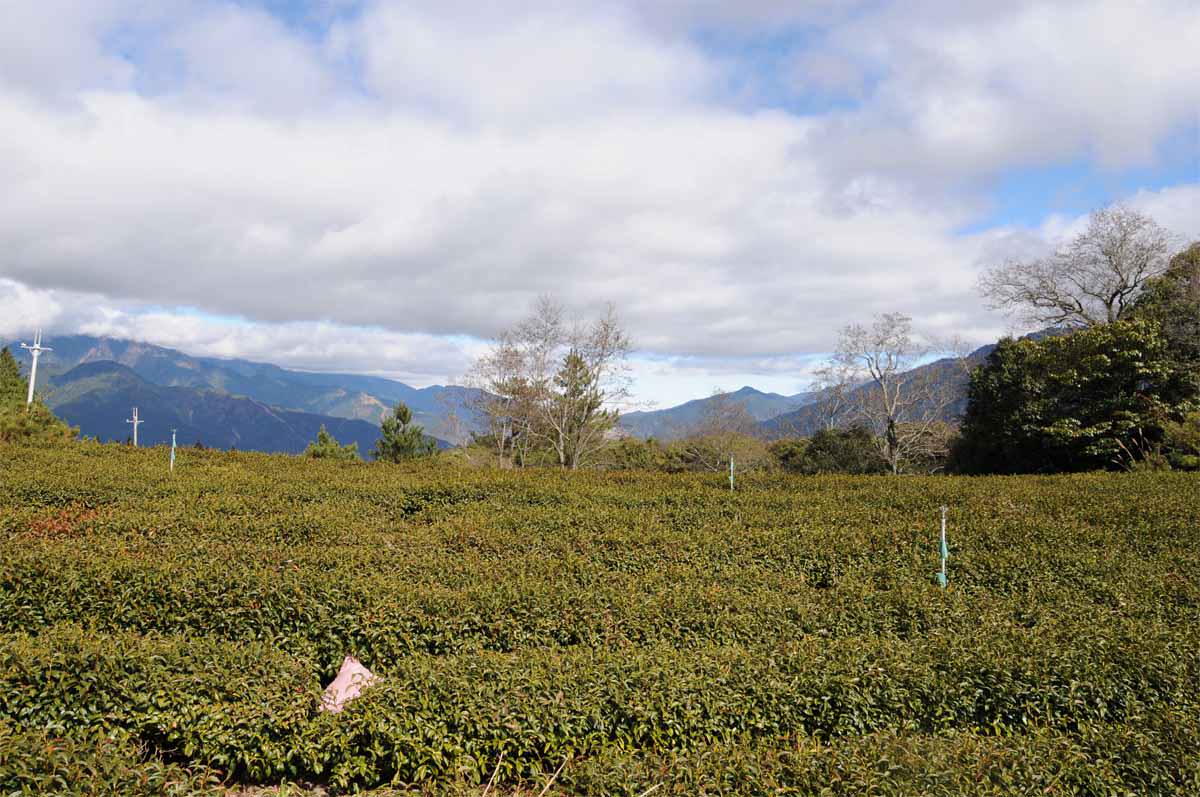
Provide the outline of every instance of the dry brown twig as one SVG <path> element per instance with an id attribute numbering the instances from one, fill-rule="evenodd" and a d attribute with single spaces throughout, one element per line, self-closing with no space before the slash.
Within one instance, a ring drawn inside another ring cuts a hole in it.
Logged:
<path id="1" fill-rule="evenodd" d="M 498 759 L 497 764 L 481 796 L 482 797 L 486 797 L 490 793 L 491 789 L 495 782 L 504 757 L 504 752 L 502 751 Z"/>
<path id="2" fill-rule="evenodd" d="M 571 754 L 568 754 L 567 756 L 559 767 L 547 782 L 537 797 L 545 797 L 549 790 L 563 770 L 566 765 L 571 758 Z"/>

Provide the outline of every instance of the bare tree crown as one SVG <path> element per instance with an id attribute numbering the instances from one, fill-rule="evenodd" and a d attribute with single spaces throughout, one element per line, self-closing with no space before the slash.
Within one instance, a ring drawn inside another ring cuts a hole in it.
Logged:
<path id="1" fill-rule="evenodd" d="M 1113 322 L 1126 317 L 1146 281 L 1162 274 L 1167 268 L 1174 241 L 1173 236 L 1148 216 L 1119 204 L 1093 212 L 1087 229 L 1049 256 L 1026 261 L 1014 261 L 989 269 L 979 280 L 979 290 L 993 308 L 1018 312 L 1030 323 L 1061 326 L 1091 326 Z"/>
<path id="2" fill-rule="evenodd" d="M 935 352 L 945 352 L 950 346 L 936 344 L 915 334 L 910 317 L 899 312 L 878 315 L 870 325 L 854 324 L 844 327 L 830 368 L 836 372 L 850 405 L 844 417 L 866 424 L 875 434 L 878 447 L 893 473 L 900 473 L 906 462 L 941 453 L 932 449 L 944 447 L 946 436 L 939 432 L 950 409 L 959 396 L 966 373 L 966 360 L 961 351 L 950 359 L 945 368 L 913 369 Z M 859 387 L 847 388 L 854 383 L 861 383 Z"/>
<path id="3" fill-rule="evenodd" d="M 540 446 L 551 450 L 560 465 L 574 470 L 597 452 L 618 420 L 618 411 L 631 397 L 627 358 L 632 347 L 612 305 L 591 323 L 567 323 L 562 306 L 549 297 L 539 297 L 530 316 L 497 339 L 489 351 L 477 361 L 472 371 L 472 384 L 483 389 L 478 410 L 486 420 L 499 460 L 526 461 L 529 451 Z"/>

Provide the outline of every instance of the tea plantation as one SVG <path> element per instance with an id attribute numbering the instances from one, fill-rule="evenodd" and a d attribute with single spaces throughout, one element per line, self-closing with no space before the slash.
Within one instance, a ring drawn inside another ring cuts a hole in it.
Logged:
<path id="1" fill-rule="evenodd" d="M 643 794 L 1198 794 L 1200 782 L 1200 477 L 1184 474 L 1104 474 L 1035 478 L 754 477 L 732 494 L 722 477 L 459 470 L 443 463 L 393 467 L 260 455 L 183 451 L 172 477 L 164 450 L 75 444 L 0 450 L 0 793 L 189 794 L 295 781 L 333 793 L 374 788 L 448 794 Z M 318 697 L 348 653 L 382 677 L 340 715 L 318 712 Z M 949 588 L 936 584 L 938 507 L 949 506 Z"/>

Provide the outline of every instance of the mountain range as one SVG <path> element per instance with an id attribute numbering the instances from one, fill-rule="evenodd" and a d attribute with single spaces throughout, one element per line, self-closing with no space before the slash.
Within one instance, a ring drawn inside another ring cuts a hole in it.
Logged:
<path id="1" fill-rule="evenodd" d="M 360 419 L 348 419 L 274 407 L 246 397 L 212 389 L 156 385 L 144 379 L 128 367 L 112 361 L 90 361 L 50 378 L 45 399 L 57 415 L 80 429 L 83 434 L 105 440 L 124 440 L 133 434 L 128 420 L 132 406 L 136 406 L 143 421 L 139 428 L 139 444 L 148 445 L 170 443 L 172 428 L 177 431 L 177 444 L 184 446 L 200 443 L 209 447 L 291 453 L 301 453 L 323 425 L 342 443 L 357 443 L 361 454 L 369 454 L 380 434 L 379 426 Z"/>
<path id="2" fill-rule="evenodd" d="M 918 381 L 949 387 L 954 398 L 941 412 L 941 420 L 954 423 L 962 416 L 966 409 L 970 370 L 984 362 L 989 354 L 996 348 L 993 343 L 979 348 L 967 355 L 964 363 L 956 359 L 946 358 L 913 368 L 901 375 L 901 384 L 909 384 Z M 765 438 L 772 439 L 799 436 L 809 436 L 821 429 L 824 425 L 822 393 L 809 394 L 812 398 L 801 407 L 761 422 L 758 427 Z M 863 384 L 850 389 L 847 403 L 853 405 L 865 392 L 873 389 L 873 384 Z"/>
<path id="3" fill-rule="evenodd" d="M 673 440 L 688 436 L 709 414 L 718 402 L 740 404 L 755 421 L 765 421 L 799 409 L 814 400 L 816 393 L 802 393 L 791 396 L 762 392 L 748 385 L 739 390 L 689 401 L 677 406 L 660 410 L 631 412 L 621 415 L 620 426 L 633 437 Z"/>
<path id="4" fill-rule="evenodd" d="M 472 406 L 482 394 L 476 389 L 457 386 L 414 387 L 384 377 L 299 371 L 245 360 L 195 356 L 149 343 L 71 334 L 47 342 L 54 348 L 39 361 L 39 392 L 51 410 L 86 434 L 106 440 L 125 440 L 132 432 L 126 421 L 135 405 L 145 422 L 139 431 L 140 442 L 151 444 L 170 442 L 170 429 L 176 429 L 181 446 L 199 442 L 212 447 L 294 453 L 301 452 L 323 424 L 342 443 L 356 442 L 365 455 L 379 436 L 379 422 L 399 400 L 410 407 L 416 421 L 443 447 L 467 441 L 478 424 Z M 621 416 L 620 427 L 631 436 L 667 440 L 688 436 L 723 402 L 740 404 L 766 438 L 812 434 L 823 425 L 820 391 L 790 395 L 763 392 L 748 386 L 736 391 L 698 399 L 661 410 L 631 412 Z M 966 408 L 966 373 L 951 360 L 941 360 L 910 370 L 908 379 L 929 378 L 950 383 L 960 398 L 945 411 L 945 420 L 953 420 Z M 995 346 L 984 346 L 968 356 L 968 366 L 980 364 Z M 14 343 L 8 348 L 28 368 L 28 353 Z"/>
<path id="5" fill-rule="evenodd" d="M 416 421 L 443 446 L 465 440 L 471 429 L 471 405 L 479 391 L 458 386 L 417 388 L 383 377 L 298 371 L 246 360 L 191 356 L 180 351 L 143 342 L 70 334 L 46 342 L 52 349 L 39 360 L 39 392 L 49 407 L 87 436 L 123 440 L 131 433 L 125 421 L 134 405 L 146 420 L 138 436 L 149 444 L 169 441 L 169 428 L 179 428 L 179 442 L 290 453 L 302 450 L 322 424 L 342 442 L 359 442 L 360 451 L 369 451 L 379 434 L 379 422 L 399 400 L 410 406 Z M 28 353 L 13 342 L 8 348 L 28 369 Z"/>

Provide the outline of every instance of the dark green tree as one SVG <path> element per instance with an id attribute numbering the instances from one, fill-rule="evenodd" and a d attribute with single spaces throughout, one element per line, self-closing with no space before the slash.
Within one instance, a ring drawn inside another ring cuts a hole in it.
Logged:
<path id="1" fill-rule="evenodd" d="M 577 470 L 586 455 L 596 450 L 607 432 L 617 425 L 618 412 L 604 409 L 604 396 L 597 379 L 596 370 L 590 366 L 580 350 L 570 349 L 554 377 L 554 388 L 550 397 L 548 417 L 551 442 L 561 467 Z"/>
<path id="2" fill-rule="evenodd" d="M 1194 395 L 1157 325 L 1145 319 L 1095 326 L 1066 335 L 1034 340 L 1002 340 L 986 362 L 972 373 L 962 430 L 951 456 L 951 469 L 972 473 L 1054 472 L 1114 468 L 1154 449 L 1162 441 L 1165 424 L 1182 417 L 1191 407 Z"/>
<path id="3" fill-rule="evenodd" d="M 1172 355 L 1193 379 L 1194 388 L 1200 393 L 1200 241 L 1173 257 L 1167 270 L 1163 275 L 1148 282 L 1144 291 L 1134 306 L 1134 317 L 1144 318 L 1156 323 L 1162 331 Z"/>
<path id="4" fill-rule="evenodd" d="M 68 440 L 74 438 L 78 432 L 61 421 L 36 397 L 31 405 L 25 404 L 28 383 L 22 374 L 19 364 L 7 348 L 0 350 L 0 442 L 9 442 L 25 440 Z"/>
<path id="5" fill-rule="evenodd" d="M 413 422 L 412 411 L 401 401 L 395 407 L 392 414 L 384 419 L 381 425 L 381 437 L 376 443 L 373 453 L 375 459 L 379 461 L 394 462 L 431 456 L 436 453 L 436 442 L 425 434 L 423 428 Z"/>
<path id="6" fill-rule="evenodd" d="M 329 433 L 323 424 L 319 430 L 316 441 L 309 444 L 305 451 L 305 455 L 312 458 L 320 458 L 357 461 L 361 459 L 359 454 L 357 442 L 344 445 L 340 444 L 333 435 Z"/>
<path id="7" fill-rule="evenodd" d="M 1178 422 L 1171 422 L 1166 425 L 1164 445 L 1168 461 L 1172 468 L 1183 470 L 1200 470 L 1200 411 L 1194 411 Z"/>
<path id="8" fill-rule="evenodd" d="M 7 347 L 0 350 L 0 406 L 18 405 L 24 401 L 27 384 L 20 371 L 20 366 Z"/>
<path id="9" fill-rule="evenodd" d="M 846 428 L 822 429 L 806 440 L 780 441 L 772 445 L 772 451 L 785 469 L 792 472 L 811 475 L 829 473 L 864 474 L 889 472 L 888 462 L 880 453 L 877 443 L 869 430 L 860 424 Z"/>

